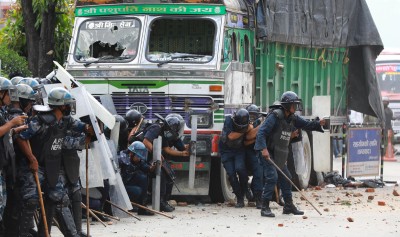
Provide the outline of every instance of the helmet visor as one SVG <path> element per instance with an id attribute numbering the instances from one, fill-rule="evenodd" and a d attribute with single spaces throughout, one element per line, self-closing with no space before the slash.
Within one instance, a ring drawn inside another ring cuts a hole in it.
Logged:
<path id="1" fill-rule="evenodd" d="M 8 91 L 8 95 L 9 93 L 10 100 L 15 102 L 19 101 L 18 92 L 17 88 L 13 87 L 14 88 L 9 88 Z"/>
<path id="2" fill-rule="evenodd" d="M 36 90 L 38 94 L 41 98 L 45 98 L 47 97 L 47 93 L 43 85 L 40 85 Z"/>

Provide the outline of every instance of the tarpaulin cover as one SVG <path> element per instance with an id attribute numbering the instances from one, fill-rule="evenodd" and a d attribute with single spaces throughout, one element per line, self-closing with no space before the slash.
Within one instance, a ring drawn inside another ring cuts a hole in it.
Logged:
<path id="1" fill-rule="evenodd" d="M 380 121 L 384 121 L 384 116 L 381 99 L 379 86 L 376 78 L 375 67 L 375 62 L 376 58 L 383 49 L 383 44 L 365 0 L 259 0 L 257 7 L 257 37 L 272 42 L 279 42 L 299 45 L 307 47 L 329 48 L 338 47 L 348 48 L 349 52 L 349 73 L 347 82 L 348 108 L 363 113 L 378 117 Z"/>

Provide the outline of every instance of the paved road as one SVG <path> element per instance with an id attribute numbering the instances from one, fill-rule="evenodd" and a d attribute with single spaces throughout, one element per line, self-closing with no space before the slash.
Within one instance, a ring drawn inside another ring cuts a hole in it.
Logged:
<path id="1" fill-rule="evenodd" d="M 98 223 L 91 224 L 91 235 L 97 237 L 105 237 L 116 236 L 121 237 L 144 236 L 249 236 L 304 236 L 311 237 L 315 236 L 362 237 L 368 236 L 381 237 L 400 237 L 400 197 L 393 195 L 393 189 L 400 191 L 394 184 L 389 184 L 383 188 L 378 188 L 372 193 L 368 193 L 365 188 L 352 189 L 330 188 L 324 188 L 320 190 L 307 190 L 303 193 L 323 214 L 319 215 L 305 200 L 301 200 L 299 192 L 294 193 L 294 199 L 297 205 L 305 212 L 305 216 L 282 215 L 282 208 L 273 203 L 272 210 L 277 216 L 273 218 L 260 217 L 260 211 L 252 207 L 246 207 L 242 209 L 231 208 L 227 203 L 221 204 L 190 205 L 185 207 L 176 207 L 175 216 L 173 220 L 160 216 L 142 217 L 142 221 L 137 221 L 132 218 L 126 218 L 119 222 L 115 222 L 105 228 Z M 395 180 L 400 181 L 400 162 L 384 162 L 384 180 Z M 334 168 L 341 169 L 341 160 L 334 160 Z M 63 236 L 53 227 L 52 237 L 58 237 Z M 377 205 L 379 200 L 385 202 L 384 206 Z"/>

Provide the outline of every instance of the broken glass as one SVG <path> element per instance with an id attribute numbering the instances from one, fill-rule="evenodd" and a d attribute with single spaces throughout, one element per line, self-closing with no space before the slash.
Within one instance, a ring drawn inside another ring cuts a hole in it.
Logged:
<path id="1" fill-rule="evenodd" d="M 140 23 L 137 19 L 131 18 L 127 18 L 125 19 L 118 19 L 90 20 L 83 22 L 79 29 L 78 37 L 74 54 L 75 61 L 88 63 L 99 62 L 111 62 L 132 61 L 137 55 L 140 31 Z"/>

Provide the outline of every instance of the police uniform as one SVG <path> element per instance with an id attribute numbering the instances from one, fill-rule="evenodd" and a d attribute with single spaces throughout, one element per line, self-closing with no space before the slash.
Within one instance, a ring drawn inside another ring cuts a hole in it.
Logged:
<path id="1" fill-rule="evenodd" d="M 291 175 L 287 167 L 286 163 L 288 156 L 289 149 L 288 148 L 290 141 L 292 132 L 297 128 L 308 130 L 316 130 L 320 131 L 321 127 L 318 121 L 308 121 L 294 114 L 288 117 L 285 117 L 284 108 L 275 108 L 269 115 L 261 126 L 256 137 L 256 141 L 254 149 L 257 151 L 260 164 L 262 165 L 263 170 L 264 184 L 262 196 L 264 210 L 264 204 L 268 205 L 269 215 L 266 216 L 274 217 L 274 215 L 270 213 L 269 207 L 269 203 L 272 199 L 272 196 L 276 183 L 282 191 L 282 195 L 285 201 L 284 212 L 285 214 L 285 207 L 289 205 L 293 205 L 292 198 L 292 188 L 290 182 L 285 179 L 281 174 L 277 172 L 276 168 L 261 155 L 261 150 L 267 147 L 270 157 L 289 179 Z"/>
<path id="2" fill-rule="evenodd" d="M 143 205 L 147 197 L 148 175 L 150 171 L 150 167 L 147 162 L 141 159 L 140 158 L 139 163 L 135 164 L 136 163 L 131 162 L 129 155 L 129 150 L 125 150 L 120 152 L 119 157 L 119 162 L 121 170 L 121 174 L 123 182 L 130 199 L 135 202 Z"/>
<path id="3" fill-rule="evenodd" d="M 66 181 L 65 171 L 62 168 L 62 148 L 67 130 L 73 130 L 77 132 L 84 132 L 85 124 L 75 120 L 71 123 L 66 123 L 62 119 L 58 122 L 52 111 L 49 112 L 41 112 L 30 121 L 28 125 L 28 129 L 21 133 L 20 137 L 25 140 L 29 140 L 31 144 L 31 149 L 37 160 L 39 165 L 39 173 L 41 178 L 44 173 L 46 178 L 46 182 L 41 181 L 42 186 L 45 191 L 46 199 L 45 206 L 48 223 L 52 223 L 53 217 L 55 213 L 63 222 L 59 224 L 64 225 L 66 232 L 66 236 L 78 236 L 71 212 L 68 207 L 69 203 L 69 199 L 67 191 L 65 187 Z M 23 223 L 33 217 L 33 211 L 36 209 L 38 201 L 37 187 L 34 181 L 32 172 L 30 172 L 29 165 L 26 159 L 21 160 L 24 173 L 20 174 L 20 190 L 24 206 L 20 216 L 20 235 L 26 233 Z M 44 234 L 43 222 L 40 222 L 39 229 L 39 234 Z M 49 225 L 49 232 L 52 225 Z"/>
<path id="4" fill-rule="evenodd" d="M 78 235 L 82 234 L 82 211 L 81 204 L 82 200 L 80 178 L 79 179 L 80 160 L 77 151 L 83 149 L 85 144 L 85 139 L 86 135 L 83 133 L 75 132 L 71 130 L 68 130 L 64 140 L 62 151 L 62 165 L 66 175 L 66 187 L 71 203 L 71 210 L 76 228 Z M 64 116 L 63 119 L 64 124 L 68 127 L 73 127 L 72 124 L 76 122 L 71 116 Z M 60 227 L 63 234 L 66 230 L 61 226 Z"/>
<path id="5" fill-rule="evenodd" d="M 241 136 L 234 140 L 230 140 L 228 137 L 231 132 L 234 132 L 233 118 L 230 115 L 225 117 L 224 125 L 223 128 L 219 143 L 219 150 L 221 157 L 221 161 L 226 171 L 231 185 L 238 202 L 237 207 L 243 207 L 244 203 L 244 195 L 247 189 L 248 177 L 245 162 L 245 158 L 244 139 L 245 133 Z"/>
<path id="6" fill-rule="evenodd" d="M 254 148 L 255 142 L 253 143 L 245 146 L 246 168 L 247 166 L 249 171 L 250 169 L 252 173 L 251 189 L 255 197 L 257 202 L 262 192 L 263 187 L 262 168 L 259 163 L 258 159 L 257 154 Z M 255 128 L 261 125 L 261 118 L 257 118 L 253 123 L 253 128 Z"/>
<path id="7" fill-rule="evenodd" d="M 170 176 L 172 174 L 167 172 L 165 168 L 167 168 L 169 172 L 173 170 L 165 166 L 169 164 L 164 160 L 163 162 L 163 166 L 161 170 L 160 179 L 160 210 L 170 212 L 176 209 L 169 205 L 167 201 L 169 196 L 172 191 L 173 183 L 173 181 Z M 157 139 L 159 135 L 160 136 L 164 137 L 163 131 L 163 127 L 159 124 L 155 123 L 146 128 L 144 132 L 144 139 L 148 140 L 149 142 L 153 143 L 154 139 Z M 152 160 L 152 151 L 149 151 L 148 157 L 148 161 L 151 162 Z M 161 138 L 164 139 L 166 138 Z M 165 145 L 165 140 L 164 143 Z"/>

